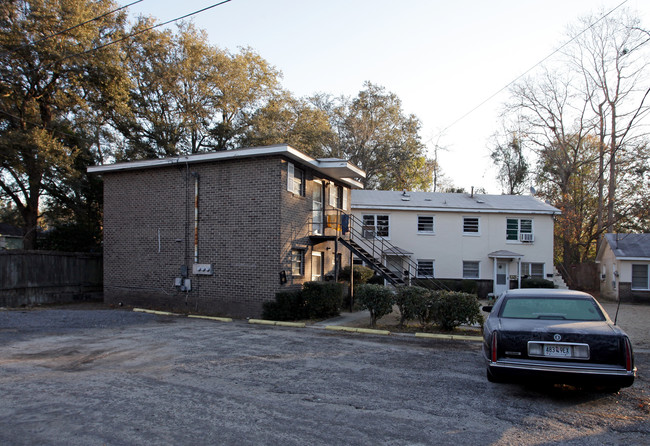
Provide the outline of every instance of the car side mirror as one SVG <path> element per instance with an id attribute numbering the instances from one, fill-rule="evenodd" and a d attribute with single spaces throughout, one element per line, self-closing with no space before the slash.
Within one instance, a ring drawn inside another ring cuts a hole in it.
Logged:
<path id="1" fill-rule="evenodd" d="M 486 305 L 488 306 L 483 306 L 482 309 L 485 313 L 486 312 L 490 313 L 492 311 L 493 307 L 492 305 Z"/>

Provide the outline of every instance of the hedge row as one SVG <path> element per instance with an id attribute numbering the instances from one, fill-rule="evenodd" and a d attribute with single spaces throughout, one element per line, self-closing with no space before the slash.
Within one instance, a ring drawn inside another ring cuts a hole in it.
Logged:
<path id="1" fill-rule="evenodd" d="M 465 324 L 483 323 L 483 319 L 480 309 L 480 303 L 475 295 L 461 292 L 433 290 L 415 286 L 401 287 L 395 292 L 383 286 L 370 284 L 368 285 L 361 285 L 356 289 L 355 294 L 359 306 L 370 311 L 371 321 L 371 326 L 375 328 L 377 320 L 391 312 L 394 304 L 398 307 L 400 314 L 400 326 L 409 320 L 418 320 L 423 327 L 429 323 L 433 323 L 446 330 L 451 330 L 460 325 Z"/>
<path id="2" fill-rule="evenodd" d="M 325 318 L 339 315 L 343 302 L 344 284 L 335 282 L 306 282 L 303 286 L 302 290 L 286 291 L 277 292 L 274 301 L 265 302 L 263 305 L 262 317 L 269 320 L 284 321 Z"/>

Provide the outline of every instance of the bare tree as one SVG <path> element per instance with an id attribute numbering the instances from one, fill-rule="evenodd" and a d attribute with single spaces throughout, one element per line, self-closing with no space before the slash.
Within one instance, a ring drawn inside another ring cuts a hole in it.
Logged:
<path id="1" fill-rule="evenodd" d="M 590 98 L 599 140 L 598 221 L 598 233 L 613 232 L 616 219 L 617 188 L 620 183 L 621 165 L 626 162 L 627 155 L 643 144 L 641 140 L 647 135 L 641 128 L 643 120 L 649 114 L 648 61 L 647 45 L 650 35 L 640 27 L 638 18 L 627 10 L 608 16 L 601 19 L 592 16 L 581 19 L 577 27 L 571 28 L 568 35 L 576 41 L 566 52 L 573 69 L 582 76 L 585 90 Z M 607 197 L 605 200 L 605 186 L 607 182 Z"/>
<path id="2" fill-rule="evenodd" d="M 557 242 L 558 257 L 567 265 L 579 259 L 580 242 L 576 238 L 583 232 L 579 229 L 583 224 L 579 210 L 583 207 L 582 203 L 578 203 L 572 198 L 585 195 L 574 193 L 584 170 L 595 161 L 594 157 L 587 155 L 584 149 L 585 140 L 594 127 L 586 117 L 591 99 L 589 95 L 574 88 L 575 83 L 570 75 L 554 74 L 547 70 L 537 79 L 528 78 L 511 88 L 512 101 L 506 106 L 506 113 L 517 117 L 521 126 L 521 138 L 525 140 L 537 159 L 535 174 L 540 194 L 553 201 L 556 206 L 562 210 L 561 222 L 558 226 Z"/>

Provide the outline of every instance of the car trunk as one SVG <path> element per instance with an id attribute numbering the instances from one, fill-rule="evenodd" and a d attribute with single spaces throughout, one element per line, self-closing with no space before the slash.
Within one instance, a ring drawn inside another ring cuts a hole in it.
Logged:
<path id="1" fill-rule="evenodd" d="M 597 322 L 555 321 L 543 320 L 501 319 L 501 323 L 498 329 L 497 352 L 499 358 L 505 357 L 514 358 L 556 361 L 578 361 L 588 363 L 625 365 L 625 358 L 619 353 L 625 350 L 621 344 L 623 338 L 605 321 Z M 552 344 L 572 343 L 579 344 L 587 344 L 589 348 L 589 359 L 568 358 L 528 356 L 528 341 L 534 341 Z M 560 336 L 559 340 L 555 339 L 556 335 Z"/>

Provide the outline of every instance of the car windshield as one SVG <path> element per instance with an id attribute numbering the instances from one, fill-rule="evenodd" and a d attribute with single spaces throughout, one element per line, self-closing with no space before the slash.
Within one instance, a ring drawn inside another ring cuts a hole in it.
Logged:
<path id="1" fill-rule="evenodd" d="M 514 298 L 509 298 L 504 302 L 501 314 L 501 318 L 534 319 L 561 320 L 590 321 L 604 321 L 605 317 L 594 301 L 586 299 L 576 299 L 564 297 L 560 298 L 551 298 L 518 297 Z"/>

